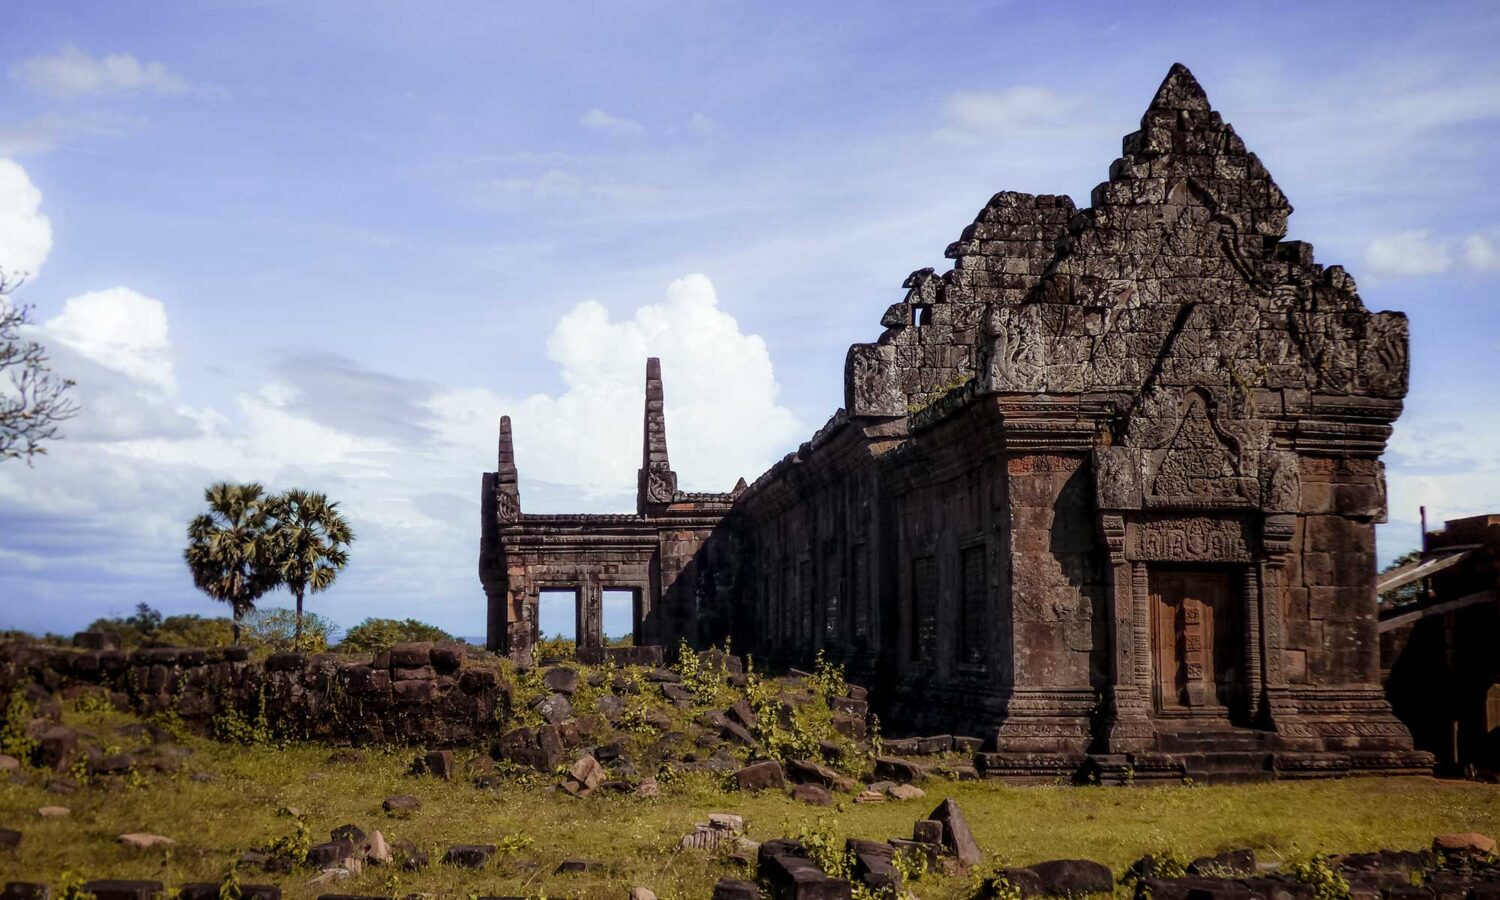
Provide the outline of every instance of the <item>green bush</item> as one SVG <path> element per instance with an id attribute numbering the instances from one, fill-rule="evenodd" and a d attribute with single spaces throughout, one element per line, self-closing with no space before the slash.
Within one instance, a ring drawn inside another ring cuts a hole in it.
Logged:
<path id="1" fill-rule="evenodd" d="M 259 609 L 245 617 L 243 638 L 246 645 L 276 651 L 299 650 L 305 652 L 321 652 L 327 649 L 330 634 L 338 630 L 338 626 L 330 620 L 314 613 L 304 613 L 300 646 L 294 639 L 296 618 L 293 610 L 281 608 Z"/>
<path id="2" fill-rule="evenodd" d="M 379 653 L 398 643 L 418 641 L 442 641 L 453 640 L 452 635 L 437 627 L 414 619 L 399 620 L 386 618 L 367 618 L 346 633 L 338 647 L 342 651 L 366 653 Z"/>

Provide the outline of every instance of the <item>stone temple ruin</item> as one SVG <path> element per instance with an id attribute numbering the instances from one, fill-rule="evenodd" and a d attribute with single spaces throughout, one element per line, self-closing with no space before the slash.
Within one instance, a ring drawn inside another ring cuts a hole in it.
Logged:
<path id="1" fill-rule="evenodd" d="M 1090 767 L 1105 778 L 1182 778 L 1188 757 L 1223 770 L 1272 768 L 1281 777 L 1430 771 L 1433 760 L 1394 716 L 1382 690 L 1375 592 L 1375 525 L 1386 516 L 1382 453 L 1407 389 L 1408 324 L 1404 314 L 1367 311 L 1343 267 L 1315 264 L 1311 245 L 1285 239 L 1291 206 L 1264 167 L 1215 111 L 1189 70 L 1174 65 L 1086 209 L 1064 196 L 997 193 L 947 250 L 953 269 L 912 273 L 904 300 L 884 311 L 879 339 L 850 347 L 845 362 L 845 405 L 804 445 L 753 482 L 723 494 L 684 494 L 668 461 L 660 365 L 647 362 L 644 448 L 634 515 L 539 515 L 522 513 L 508 420 L 502 420 L 498 471 L 484 476 L 480 575 L 489 603 L 489 646 L 524 661 L 538 637 L 539 591 L 574 590 L 583 653 L 602 653 L 601 591 L 632 590 L 636 644 L 706 644 L 727 639 L 759 664 L 808 664 L 820 650 L 875 688 L 890 730 L 926 728 L 983 736 L 991 775 L 1046 778 Z"/>

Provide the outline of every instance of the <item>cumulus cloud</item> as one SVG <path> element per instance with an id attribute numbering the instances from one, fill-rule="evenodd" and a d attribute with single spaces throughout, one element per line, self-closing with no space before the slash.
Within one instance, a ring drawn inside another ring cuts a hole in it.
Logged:
<path id="1" fill-rule="evenodd" d="M 1376 276 L 1405 277 L 1439 274 L 1448 270 L 1452 263 L 1452 255 L 1444 243 L 1434 239 L 1430 231 L 1421 228 L 1377 237 L 1368 242 L 1364 251 L 1365 270 Z"/>
<path id="2" fill-rule="evenodd" d="M 166 310 L 162 303 L 128 288 L 117 287 L 75 296 L 66 301 L 61 313 L 44 324 L 43 329 L 49 339 L 69 347 L 97 364 L 143 384 L 168 393 L 176 389 L 170 353 Z"/>
<path id="3" fill-rule="evenodd" d="M 988 137 L 1018 137 L 1056 128 L 1068 122 L 1082 106 L 1081 98 L 1061 94 L 1046 87 L 1034 86 L 1018 86 L 996 91 L 959 91 L 949 96 L 944 110 L 950 124 L 944 134 L 971 138 Z"/>
<path id="4" fill-rule="evenodd" d="M 184 78 L 172 72 L 161 62 L 144 62 L 127 53 L 116 53 L 94 57 L 74 46 L 67 46 L 51 56 L 35 56 L 22 61 L 13 67 L 11 75 L 38 92 L 64 99 L 90 95 L 111 94 L 148 93 L 165 96 L 186 94 L 193 90 L 193 86 Z"/>
<path id="5" fill-rule="evenodd" d="M 579 304 L 560 320 L 547 340 L 547 356 L 558 364 L 566 389 L 561 395 L 532 395 L 511 408 L 521 477 L 575 486 L 591 494 L 619 496 L 633 492 L 639 456 L 645 358 L 661 357 L 665 393 L 669 449 L 683 489 L 728 491 L 740 476 L 753 479 L 800 437 L 800 427 L 790 412 L 780 405 L 769 351 L 760 336 L 743 334 L 736 319 L 719 308 L 715 289 L 706 275 L 693 274 L 670 283 L 665 302 L 639 307 L 628 320 L 612 321 L 608 311 L 595 301 Z"/>
<path id="6" fill-rule="evenodd" d="M 592 129 L 623 135 L 638 135 L 644 133 L 644 127 L 639 123 L 631 119 L 610 114 L 599 108 L 593 108 L 582 115 L 579 120 L 580 125 Z"/>
<path id="7" fill-rule="evenodd" d="M 33 276 L 39 272 L 52 247 L 52 230 L 49 218 L 40 211 L 42 194 L 31 181 L 24 168 L 12 160 L 0 158 L 0 266 L 7 274 L 26 273 Z"/>

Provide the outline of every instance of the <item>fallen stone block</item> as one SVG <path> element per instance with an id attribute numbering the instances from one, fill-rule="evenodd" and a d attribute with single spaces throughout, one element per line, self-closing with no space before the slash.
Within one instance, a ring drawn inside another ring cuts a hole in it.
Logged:
<path id="1" fill-rule="evenodd" d="M 51 900 L 51 888 L 45 884 L 39 883 L 13 881 L 7 882 L 0 892 L 0 900 Z"/>
<path id="2" fill-rule="evenodd" d="M 927 819 L 914 822 L 912 839 L 920 843 L 938 845 L 943 844 L 944 823 L 936 820 Z"/>
<path id="3" fill-rule="evenodd" d="M 160 881 L 106 879 L 91 881 L 84 884 L 83 889 L 94 896 L 94 900 L 151 900 L 163 894 L 163 885 Z"/>
<path id="4" fill-rule="evenodd" d="M 916 764 L 907 760 L 890 756 L 882 756 L 875 759 L 874 773 L 876 777 L 902 783 L 911 783 L 923 780 L 926 776 L 925 770 Z"/>
<path id="5" fill-rule="evenodd" d="M 600 872 L 609 870 L 609 864 L 603 861 L 583 858 L 569 858 L 562 861 L 555 870 L 555 874 L 577 874 L 591 872 Z"/>
<path id="6" fill-rule="evenodd" d="M 12 850 L 18 848 L 21 844 L 23 836 L 21 832 L 13 829 L 0 829 L 0 850 Z"/>
<path id="7" fill-rule="evenodd" d="M 352 844 L 361 844 L 366 838 L 366 833 L 358 826 L 354 824 L 345 824 L 330 830 L 330 841 L 347 841 Z"/>
<path id="8" fill-rule="evenodd" d="M 1114 883 L 1112 874 L 1109 868 L 1097 862 L 1078 859 L 1065 859 L 1040 862 L 1027 867 L 1038 875 L 1046 893 L 1058 895 L 1080 895 L 1112 892 Z"/>
<path id="9" fill-rule="evenodd" d="M 928 817 L 942 823 L 942 843 L 964 866 L 973 866 L 982 861 L 982 854 L 964 816 L 955 801 L 950 798 L 943 800 Z"/>
<path id="10" fill-rule="evenodd" d="M 759 888 L 752 882 L 728 878 L 721 878 L 715 885 L 710 900 L 760 900 Z"/>
<path id="11" fill-rule="evenodd" d="M 548 670 L 543 677 L 543 682 L 551 692 L 572 695 L 577 690 L 579 679 L 577 670 L 566 667 L 555 667 Z"/>
<path id="12" fill-rule="evenodd" d="M 196 882 L 182 885 L 178 891 L 177 900 L 221 900 L 222 885 L 218 882 Z M 241 900 L 281 900 L 281 888 L 275 885 L 241 884 L 239 888 Z"/>
<path id="13" fill-rule="evenodd" d="M 60 806 L 46 806 L 38 809 L 38 814 L 43 818 L 60 818 L 69 816 L 71 812 L 69 808 Z"/>
<path id="14" fill-rule="evenodd" d="M 1253 849 L 1238 849 L 1222 852 L 1215 855 L 1196 858 L 1186 867 L 1187 874 L 1194 876 L 1221 877 L 1253 873 L 1256 869 L 1256 858 Z"/>
<path id="15" fill-rule="evenodd" d="M 601 764 L 591 754 L 585 754 L 576 761 L 569 771 L 562 784 L 562 789 L 572 796 L 579 797 L 586 796 L 595 790 L 607 780 L 608 774 Z"/>
<path id="16" fill-rule="evenodd" d="M 1497 846 L 1495 840 L 1481 833 L 1475 832 L 1457 833 L 1441 834 L 1434 837 L 1432 847 L 1435 852 L 1450 854 L 1458 853 L 1463 854 L 1486 855 L 1494 854 Z"/>
<path id="17" fill-rule="evenodd" d="M 785 789 L 785 774 L 780 764 L 773 760 L 766 760 L 741 768 L 733 774 L 740 790 L 752 792 L 771 788 Z"/>
<path id="18" fill-rule="evenodd" d="M 853 886 L 847 881 L 831 877 L 811 860 L 804 857 L 787 855 L 776 855 L 761 864 L 760 873 L 775 900 L 850 900 Z"/>
<path id="19" fill-rule="evenodd" d="M 404 642 L 393 645 L 389 651 L 391 667 L 404 669 L 417 668 L 430 664 L 433 647 L 433 642 Z"/>
<path id="20" fill-rule="evenodd" d="M 351 841 L 343 840 L 336 840 L 317 844 L 310 847 L 307 854 L 307 864 L 312 867 L 322 869 L 335 867 L 354 854 L 354 846 Z"/>
<path id="21" fill-rule="evenodd" d="M 444 864 L 462 868 L 480 868 L 487 864 L 498 848 L 494 845 L 456 845 L 448 848 L 443 859 Z"/>

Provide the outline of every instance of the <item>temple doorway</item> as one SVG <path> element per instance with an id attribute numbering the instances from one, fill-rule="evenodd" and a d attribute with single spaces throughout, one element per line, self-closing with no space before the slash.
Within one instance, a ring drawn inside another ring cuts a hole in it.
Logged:
<path id="1" fill-rule="evenodd" d="M 1238 717 L 1243 691 L 1244 643 L 1241 638 L 1240 591 L 1241 573 L 1232 567 L 1150 567 L 1149 588 L 1151 606 L 1155 704 L 1160 714 L 1228 719 Z"/>

